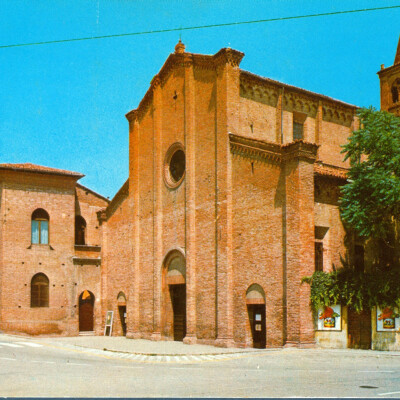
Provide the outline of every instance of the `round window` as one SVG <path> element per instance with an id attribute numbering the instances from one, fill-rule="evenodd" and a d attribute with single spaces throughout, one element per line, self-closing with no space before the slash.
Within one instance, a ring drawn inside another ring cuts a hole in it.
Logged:
<path id="1" fill-rule="evenodd" d="M 184 177 L 185 173 L 185 153 L 183 147 L 180 143 L 175 143 L 168 149 L 165 160 L 164 167 L 165 174 L 164 175 L 166 183 L 169 187 L 174 188 L 178 187 L 182 181 Z"/>

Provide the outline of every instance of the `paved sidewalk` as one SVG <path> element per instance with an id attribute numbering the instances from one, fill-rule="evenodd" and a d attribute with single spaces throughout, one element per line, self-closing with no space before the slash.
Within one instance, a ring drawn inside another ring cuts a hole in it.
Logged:
<path id="1" fill-rule="evenodd" d="M 181 342 L 171 341 L 155 341 L 140 339 L 129 339 L 122 337 L 88 336 L 66 337 L 35 337 L 23 335 L 9 335 L 0 333 L 0 336 L 17 338 L 38 343 L 70 348 L 90 349 L 96 353 L 105 353 L 110 354 L 117 353 L 121 354 L 142 355 L 152 358 L 158 356 L 162 357 L 167 356 L 191 356 L 204 356 L 205 360 L 209 356 L 217 356 L 238 357 L 251 354 L 255 355 L 273 351 L 290 352 L 306 352 L 310 355 L 313 354 L 326 353 L 341 354 L 345 357 L 361 356 L 370 357 L 400 357 L 400 351 L 384 351 L 368 350 L 315 348 L 311 349 L 287 348 L 271 348 L 265 349 L 243 348 L 225 348 L 198 344 L 192 345 L 188 345 Z"/>
<path id="2" fill-rule="evenodd" d="M 169 341 L 155 341 L 140 339 L 128 339 L 124 337 L 88 336 L 79 336 L 77 337 L 30 337 L 31 340 L 38 343 L 44 343 L 58 345 L 74 346 L 78 347 L 126 353 L 150 355 L 208 355 L 232 353 L 244 353 L 266 351 L 252 348 L 223 348 L 206 345 L 194 344 L 196 345 L 188 345 L 181 342 Z"/>

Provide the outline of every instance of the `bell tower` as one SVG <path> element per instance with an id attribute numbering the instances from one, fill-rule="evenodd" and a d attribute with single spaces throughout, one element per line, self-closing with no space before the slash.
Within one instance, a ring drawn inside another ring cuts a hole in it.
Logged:
<path id="1" fill-rule="evenodd" d="M 400 117 L 400 36 L 395 57 L 394 63 L 392 66 L 385 68 L 383 64 L 381 65 L 381 69 L 378 73 L 380 80 L 381 106 L 381 110 L 391 112 L 396 115 Z"/>

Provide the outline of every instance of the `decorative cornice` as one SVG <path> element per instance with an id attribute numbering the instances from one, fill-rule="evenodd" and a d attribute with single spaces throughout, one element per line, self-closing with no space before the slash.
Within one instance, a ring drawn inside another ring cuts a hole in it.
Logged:
<path id="1" fill-rule="evenodd" d="M 126 114 L 125 115 L 126 119 L 131 123 L 138 119 L 138 111 L 139 110 L 135 109 L 130 111 Z"/>
<path id="2" fill-rule="evenodd" d="M 279 164 L 295 158 L 304 159 L 315 162 L 319 145 L 314 143 L 310 143 L 300 140 L 284 145 L 245 137 L 233 134 L 229 134 L 231 152 L 234 154 L 239 155 L 243 157 L 261 161 L 269 161 Z"/>
<path id="3" fill-rule="evenodd" d="M 388 67 L 380 70 L 376 73 L 379 75 L 388 73 L 389 76 L 393 74 L 393 73 L 397 73 L 400 69 L 400 64 L 395 64 L 393 65 Z"/>
<path id="4" fill-rule="evenodd" d="M 286 95 L 289 93 L 295 99 L 304 102 L 315 102 L 316 104 L 320 100 L 325 105 L 339 107 L 347 112 L 354 113 L 358 108 L 357 106 L 343 102 L 327 96 L 281 82 L 268 78 L 263 77 L 244 70 L 240 70 L 240 81 L 242 85 L 246 82 L 258 85 L 260 87 L 274 87 L 281 90 L 283 88 Z"/>
<path id="5" fill-rule="evenodd" d="M 286 144 L 282 146 L 282 154 L 283 156 L 282 161 L 288 161 L 294 159 L 300 159 L 315 162 L 317 155 L 318 145 L 314 143 L 310 143 L 303 140 L 297 140 L 293 142 Z"/>
<path id="6" fill-rule="evenodd" d="M 253 159 L 261 161 L 268 161 L 278 163 L 280 163 L 282 159 L 282 146 L 278 144 L 244 137 L 233 134 L 229 134 L 231 153 L 247 158 Z"/>
<path id="7" fill-rule="evenodd" d="M 281 89 L 275 85 L 265 84 L 260 84 L 257 80 L 245 79 L 241 79 L 240 84 L 240 96 L 246 98 L 270 105 L 276 107 L 279 96 Z"/>
<path id="8" fill-rule="evenodd" d="M 322 107 L 323 115 L 323 120 L 328 122 L 332 122 L 350 127 L 356 114 L 356 109 L 351 110 L 339 104 L 331 102 L 332 103 L 324 103 Z"/>
<path id="9" fill-rule="evenodd" d="M 218 66 L 225 64 L 229 64 L 233 67 L 238 67 L 241 61 L 245 54 L 241 52 L 230 48 L 223 48 L 214 55 L 213 58 L 215 65 Z"/>
<path id="10" fill-rule="evenodd" d="M 293 92 L 285 92 L 285 95 L 283 97 L 283 109 L 291 111 L 295 111 L 315 117 L 317 113 L 318 107 L 318 99 L 310 95 L 301 93 Z"/>
<path id="11" fill-rule="evenodd" d="M 229 64 L 235 67 L 239 66 L 240 62 L 244 55 L 244 53 L 228 48 L 224 48 L 214 55 L 215 56 L 183 52 L 179 51 L 169 55 L 167 59 L 157 75 L 154 76 L 146 93 L 136 109 L 136 116 L 133 115 L 131 111 L 126 114 L 126 118 L 131 122 L 135 118 L 142 118 L 152 101 L 154 88 L 160 85 L 164 85 L 174 68 L 178 68 L 180 67 L 187 68 L 191 66 L 207 69 L 214 69 L 224 63 Z"/>
<path id="12" fill-rule="evenodd" d="M 326 164 L 321 162 L 317 162 L 314 166 L 314 172 L 316 176 L 329 178 L 333 178 L 346 181 L 347 179 L 348 169 L 332 165 Z"/>

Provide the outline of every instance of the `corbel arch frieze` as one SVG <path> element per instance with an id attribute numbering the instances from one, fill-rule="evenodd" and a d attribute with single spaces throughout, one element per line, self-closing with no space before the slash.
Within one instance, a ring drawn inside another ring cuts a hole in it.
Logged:
<path id="1" fill-rule="evenodd" d="M 271 85 L 264 85 L 248 80 L 241 79 L 240 86 L 240 96 L 255 101 L 269 105 L 276 108 L 279 95 L 279 89 Z"/>
<path id="2" fill-rule="evenodd" d="M 318 100 L 311 97 L 306 96 L 296 93 L 290 92 L 286 92 L 283 97 L 283 105 L 284 109 L 291 112 L 295 111 L 301 113 L 309 115 L 311 117 L 315 118 L 318 108 Z"/>
<path id="3" fill-rule="evenodd" d="M 337 105 L 331 104 L 323 104 L 322 109 L 322 117 L 324 121 L 336 123 L 342 125 L 349 127 L 351 126 L 355 115 L 356 108 L 352 109 Z"/>

